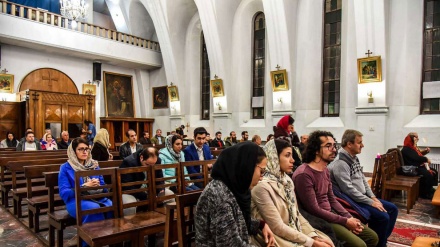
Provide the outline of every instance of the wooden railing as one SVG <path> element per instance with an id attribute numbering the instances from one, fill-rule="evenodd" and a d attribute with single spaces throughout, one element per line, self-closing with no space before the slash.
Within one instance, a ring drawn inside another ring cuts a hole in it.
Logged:
<path id="1" fill-rule="evenodd" d="M 67 29 L 69 29 L 93 35 L 112 40 L 117 42 L 121 42 L 132 45 L 155 51 L 160 52 L 160 47 L 158 42 L 148 40 L 138 37 L 98 26 L 93 24 L 77 22 L 77 26 L 73 29 L 70 20 L 62 16 L 43 9 L 34 8 L 10 2 L 4 0 L 0 0 L 0 13 L 15 16 L 42 23 Z"/>

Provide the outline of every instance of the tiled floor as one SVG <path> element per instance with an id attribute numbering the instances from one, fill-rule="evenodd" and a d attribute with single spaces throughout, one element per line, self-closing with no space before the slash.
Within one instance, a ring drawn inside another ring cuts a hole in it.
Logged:
<path id="1" fill-rule="evenodd" d="M 47 230 L 41 232 L 36 235 L 31 232 L 27 227 L 28 223 L 27 217 L 22 218 L 18 221 L 9 210 L 6 210 L 0 206 L 0 246 L 23 247 L 30 247 L 48 246 L 43 243 L 47 241 Z M 399 207 L 399 216 L 398 220 L 400 221 L 427 226 L 434 228 L 440 229 L 440 219 L 435 217 L 437 211 L 431 204 L 429 200 L 419 199 L 415 207 L 411 210 L 411 214 L 406 214 L 405 203 L 404 197 L 398 195 L 391 200 Z M 74 246 L 76 243 L 76 228 L 71 227 L 64 233 L 65 246 Z M 42 224 L 42 228 L 47 228 L 47 216 L 41 216 Z M 403 247 L 406 245 L 403 245 L 388 242 L 388 247 Z M 163 246 L 163 234 L 158 239 L 156 246 Z"/>

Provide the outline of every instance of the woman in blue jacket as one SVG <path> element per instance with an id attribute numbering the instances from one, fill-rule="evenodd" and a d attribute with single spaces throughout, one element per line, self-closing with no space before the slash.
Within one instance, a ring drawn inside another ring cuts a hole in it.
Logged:
<path id="1" fill-rule="evenodd" d="M 181 162 L 185 162 L 185 156 L 182 150 L 183 146 L 183 138 L 179 135 L 168 135 L 165 140 L 165 148 L 162 148 L 159 152 L 159 156 L 162 164 L 172 164 Z M 175 176 L 175 169 L 171 168 L 163 169 L 164 177 L 171 177 Z M 200 188 L 189 182 L 189 178 L 186 177 L 187 182 L 186 191 L 199 190 Z M 186 167 L 184 169 L 184 174 L 187 175 L 188 173 Z M 170 180 L 169 182 L 175 182 Z"/>
<path id="2" fill-rule="evenodd" d="M 60 167 L 59 178 L 59 192 L 61 197 L 66 205 L 67 210 L 70 216 L 76 218 L 75 184 L 75 171 L 82 171 L 86 170 L 99 169 L 98 162 L 93 160 L 90 153 L 90 149 L 87 140 L 80 138 L 75 138 L 72 142 L 67 151 L 68 157 L 68 161 Z M 112 201 L 107 198 L 103 198 L 97 201 L 84 200 L 80 203 L 84 210 L 98 208 L 101 206 L 112 206 Z M 84 186 L 93 187 L 103 185 L 105 184 L 102 176 L 92 176 L 90 177 L 86 177 L 80 178 L 80 183 Z M 114 217 L 111 213 L 105 214 L 101 213 L 96 214 L 86 215 L 83 219 L 82 223 L 92 222 Z"/>

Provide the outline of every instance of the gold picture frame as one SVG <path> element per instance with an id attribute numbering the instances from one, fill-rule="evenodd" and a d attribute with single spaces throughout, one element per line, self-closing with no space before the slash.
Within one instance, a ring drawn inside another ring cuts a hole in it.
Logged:
<path id="1" fill-rule="evenodd" d="M 10 74 L 0 74 L 0 93 L 13 93 L 14 87 L 14 75 Z"/>
<path id="2" fill-rule="evenodd" d="M 382 79 L 381 56 L 376 56 L 372 57 L 362 58 L 357 59 L 358 73 L 358 83 L 382 82 Z"/>
<path id="3" fill-rule="evenodd" d="M 115 73 L 104 71 L 104 97 L 106 112 L 107 117 L 135 117 L 135 111 L 133 91 L 133 78 L 131 75 L 127 75 Z"/>
<path id="4" fill-rule="evenodd" d="M 281 70 L 271 71 L 271 78 L 273 91 L 284 91 L 289 90 L 289 86 L 288 82 L 287 73 L 285 69 L 283 70 Z"/>
<path id="5" fill-rule="evenodd" d="M 210 80 L 212 95 L 212 97 L 220 97 L 224 96 L 224 92 L 223 83 L 222 79 L 213 79 L 215 80 Z"/>
<path id="6" fill-rule="evenodd" d="M 168 93 L 170 101 L 170 102 L 179 101 L 179 96 L 177 86 L 168 86 Z"/>
<path id="7" fill-rule="evenodd" d="M 83 84 L 82 91 L 83 94 L 86 95 L 94 95 L 95 97 L 96 93 L 96 85 L 92 84 Z"/>

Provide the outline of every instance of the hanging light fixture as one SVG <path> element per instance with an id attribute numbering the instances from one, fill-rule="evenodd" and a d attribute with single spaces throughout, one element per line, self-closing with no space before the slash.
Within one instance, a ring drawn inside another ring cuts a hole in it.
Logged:
<path id="1" fill-rule="evenodd" d="M 72 20 L 72 26 L 76 26 L 76 22 L 79 21 L 84 20 L 86 17 L 87 12 L 88 8 L 88 4 L 86 4 L 84 0 L 60 0 L 60 4 L 61 8 L 60 9 L 61 15 L 67 18 Z"/>

